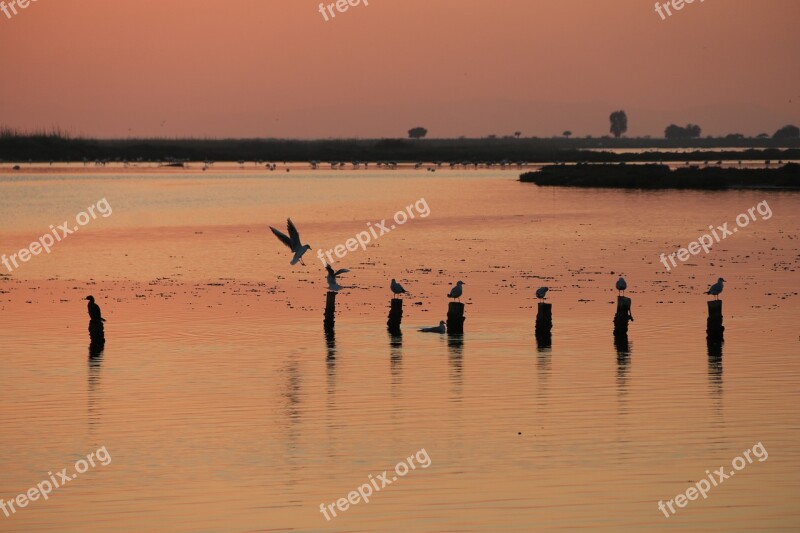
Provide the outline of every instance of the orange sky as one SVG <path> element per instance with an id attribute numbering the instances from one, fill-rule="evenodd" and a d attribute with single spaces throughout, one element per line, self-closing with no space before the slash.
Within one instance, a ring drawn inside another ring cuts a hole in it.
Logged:
<path id="1" fill-rule="evenodd" d="M 605 135 L 610 111 L 623 107 L 629 114 L 629 135 L 661 135 L 667 123 L 699 123 L 708 134 L 773 132 L 787 123 L 800 123 L 800 31 L 800 0 L 697 0 L 665 21 L 655 13 L 653 0 L 372 0 L 326 22 L 318 11 L 319 0 L 39 0 L 9 19 L 0 12 L 0 125 L 29 129 L 58 125 L 74 133 L 98 136 L 362 137 L 403 136 L 409 127 L 424 125 L 433 137 L 505 135 L 520 129 L 524 135 L 551 136 L 568 129 L 576 135 Z"/>

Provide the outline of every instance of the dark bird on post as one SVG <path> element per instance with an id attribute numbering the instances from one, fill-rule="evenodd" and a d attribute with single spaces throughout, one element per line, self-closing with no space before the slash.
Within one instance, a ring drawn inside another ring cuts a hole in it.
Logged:
<path id="1" fill-rule="evenodd" d="M 393 294 L 396 295 L 405 294 L 406 290 L 393 278 L 390 284 L 390 288 Z"/>
<path id="2" fill-rule="evenodd" d="M 547 297 L 545 296 L 549 289 L 548 287 L 540 287 L 540 288 L 536 290 L 536 297 L 541 301 L 542 301 Z"/>
<path id="3" fill-rule="evenodd" d="M 460 300 L 463 291 L 462 286 L 466 284 L 462 281 L 458 281 L 456 285 L 450 291 L 448 295 L 449 298 L 458 299 Z"/>
<path id="4" fill-rule="evenodd" d="M 703 294 L 706 294 L 715 296 L 715 299 L 718 299 L 718 295 L 722 292 L 724 288 L 724 284 L 725 280 L 723 278 L 719 278 L 717 282 L 710 287 L 708 291 Z"/>
<path id="5" fill-rule="evenodd" d="M 101 310 L 99 306 L 95 302 L 94 296 L 89 295 L 85 299 L 89 301 L 88 306 L 88 311 L 91 321 L 100 321 L 105 322 L 101 315 Z"/>
<path id="6" fill-rule="evenodd" d="M 344 273 L 351 272 L 347 269 L 342 269 L 335 271 L 333 269 L 330 265 L 326 264 L 327 276 L 327 281 L 330 291 L 339 292 L 343 287 L 337 284 L 337 276 Z"/>
<path id="7" fill-rule="evenodd" d="M 624 295 L 624 292 L 627 288 L 627 284 L 625 279 L 621 276 L 620 277 L 616 283 L 616 287 L 619 292 L 620 290 L 620 295 Z"/>

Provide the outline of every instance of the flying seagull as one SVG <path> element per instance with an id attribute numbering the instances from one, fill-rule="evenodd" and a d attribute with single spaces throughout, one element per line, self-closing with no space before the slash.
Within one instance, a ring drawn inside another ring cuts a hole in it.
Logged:
<path id="1" fill-rule="evenodd" d="M 299 234 L 295 226 L 290 219 L 287 219 L 287 225 L 289 236 L 287 236 L 270 225 L 270 228 L 274 235 L 290 249 L 295 254 L 291 261 L 291 265 L 295 265 L 299 262 L 305 266 L 302 257 L 307 250 L 311 249 L 311 246 L 301 244 Z"/>
<path id="2" fill-rule="evenodd" d="M 462 285 L 465 285 L 465 283 L 461 281 L 458 281 L 456 285 L 450 291 L 448 295 L 449 298 L 458 299 L 459 299 L 460 302 L 460 298 L 462 295 Z"/>
<path id="3" fill-rule="evenodd" d="M 724 285 L 725 280 L 723 278 L 719 278 L 717 282 L 710 287 L 708 291 L 703 294 L 706 294 L 715 296 L 715 299 L 718 299 L 718 295 L 723 291 Z"/>
<path id="4" fill-rule="evenodd" d="M 94 297 L 90 295 L 84 299 L 89 301 L 88 306 L 88 311 L 91 321 L 100 321 L 105 322 L 101 315 L 101 310 L 98 304 L 95 303 Z"/>
<path id="5" fill-rule="evenodd" d="M 620 276 L 616 283 L 616 288 L 619 292 L 620 290 L 620 295 L 624 295 L 624 292 L 627 288 L 627 284 L 625 279 L 621 276 Z"/>
<path id="6" fill-rule="evenodd" d="M 446 325 L 445 321 L 440 321 L 439 326 L 435 327 L 431 327 L 423 328 L 418 331 L 422 332 L 437 333 L 443 334 L 446 333 Z"/>
<path id="7" fill-rule="evenodd" d="M 393 278 L 390 284 L 390 288 L 393 294 L 396 295 L 405 294 L 406 290 Z"/>
<path id="8" fill-rule="evenodd" d="M 327 276 L 327 280 L 330 292 L 331 291 L 337 292 L 343 288 L 337 283 L 336 279 L 338 275 L 349 272 L 351 272 L 347 269 L 340 269 L 335 272 L 330 265 L 326 264 Z"/>
<path id="9" fill-rule="evenodd" d="M 541 301 L 542 301 L 547 297 L 545 296 L 549 289 L 548 287 L 541 287 L 536 290 L 536 297 Z"/>

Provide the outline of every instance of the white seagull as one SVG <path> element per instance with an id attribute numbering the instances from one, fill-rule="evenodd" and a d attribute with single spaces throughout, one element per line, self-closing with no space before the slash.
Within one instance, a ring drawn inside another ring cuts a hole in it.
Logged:
<path id="1" fill-rule="evenodd" d="M 458 299 L 460 300 L 463 291 L 462 286 L 466 284 L 462 281 L 458 281 L 456 285 L 450 291 L 448 295 L 449 298 Z"/>
<path id="2" fill-rule="evenodd" d="M 338 275 L 349 272 L 351 272 L 347 269 L 342 269 L 335 271 L 333 269 L 330 265 L 326 264 L 327 276 L 327 281 L 330 291 L 337 292 L 343 288 L 342 286 L 338 285 L 336 279 Z"/>
<path id="3" fill-rule="evenodd" d="M 406 292 L 406 291 L 393 277 L 390 284 L 390 288 L 393 294 L 398 295 L 407 293 Z"/>
<path id="4" fill-rule="evenodd" d="M 627 288 L 627 284 L 625 279 L 621 276 L 620 276 L 616 283 L 616 289 L 619 291 L 621 295 L 624 295 L 624 292 Z"/>
<path id="5" fill-rule="evenodd" d="M 548 287 L 541 287 L 536 290 L 536 296 L 539 300 L 543 301 L 544 300 L 546 296 L 545 296 L 549 289 Z"/>
<path id="6" fill-rule="evenodd" d="M 710 287 L 708 291 L 703 294 L 706 294 L 715 296 L 715 299 L 718 299 L 718 295 L 723 291 L 724 285 L 725 280 L 723 278 L 719 278 L 717 282 Z"/>
<path id="7" fill-rule="evenodd" d="M 435 327 L 431 327 L 423 328 L 418 331 L 422 332 L 437 333 L 443 334 L 446 333 L 446 325 L 445 321 L 440 321 L 439 326 Z"/>
<path id="8" fill-rule="evenodd" d="M 302 257 L 307 250 L 311 249 L 311 246 L 301 244 L 299 234 L 295 226 L 290 219 L 287 219 L 287 225 L 289 236 L 287 236 L 270 225 L 270 228 L 274 235 L 290 249 L 294 254 L 291 265 L 295 265 L 299 262 L 305 266 Z"/>

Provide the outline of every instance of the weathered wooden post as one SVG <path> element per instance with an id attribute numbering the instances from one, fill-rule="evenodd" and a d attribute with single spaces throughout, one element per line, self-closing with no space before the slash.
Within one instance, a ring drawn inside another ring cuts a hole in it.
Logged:
<path id="1" fill-rule="evenodd" d="M 324 318 L 324 327 L 325 331 L 333 331 L 335 323 L 335 302 L 337 293 L 334 291 L 328 291 L 327 294 L 325 311 Z"/>
<path id="2" fill-rule="evenodd" d="M 465 320 L 464 313 L 464 304 L 460 302 L 450 302 L 448 307 L 447 320 L 447 326 L 448 334 L 463 334 L 463 324 Z"/>
<path id="3" fill-rule="evenodd" d="M 400 334 L 401 332 L 400 328 L 403 314 L 403 300 L 398 298 L 393 298 L 390 303 L 390 311 L 388 316 L 387 327 L 392 334 Z"/>
<path id="4" fill-rule="evenodd" d="M 707 302 L 708 306 L 707 331 L 707 339 L 711 340 L 722 341 L 725 328 L 723 325 L 722 304 L 722 300 L 712 300 Z"/>
<path id="5" fill-rule="evenodd" d="M 90 320 L 89 327 L 90 339 L 92 345 L 100 345 L 104 344 L 105 340 L 104 335 L 104 327 L 102 319 L 97 320 Z"/>
<path id="6" fill-rule="evenodd" d="M 537 338 L 545 338 L 551 336 L 552 324 L 552 304 L 541 302 L 538 305 L 535 329 L 535 334 Z"/>
<path id="7" fill-rule="evenodd" d="M 614 336 L 622 336 L 627 335 L 628 329 L 628 322 L 634 320 L 631 311 L 631 299 L 623 296 L 618 296 L 617 303 L 617 307 L 614 319 Z"/>

